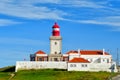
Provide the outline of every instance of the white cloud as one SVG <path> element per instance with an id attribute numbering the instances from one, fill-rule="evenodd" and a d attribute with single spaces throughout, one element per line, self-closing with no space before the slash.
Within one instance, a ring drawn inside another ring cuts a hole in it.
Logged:
<path id="1" fill-rule="evenodd" d="M 120 26 L 120 22 L 116 22 L 106 21 L 102 22 L 104 21 L 91 20 L 83 20 L 78 22 L 82 23 L 95 24 L 105 25 L 116 26 Z"/>
<path id="2" fill-rule="evenodd" d="M 57 6 L 57 5 L 63 7 L 61 6 L 76 7 L 81 7 L 96 8 L 103 8 L 105 7 L 95 2 L 90 1 L 86 0 L 82 1 L 84 0 L 64 0 L 66 1 L 60 0 L 43 0 L 45 1 L 41 0 L 16 0 L 18 1 L 14 0 L 1 0 L 0 3 L 0 13 L 3 14 L 13 16 L 26 18 L 31 19 L 50 19 L 65 20 L 64 16 L 68 16 L 70 14 L 68 13 L 67 12 L 62 10 L 63 9 L 57 9 L 46 6 L 49 5 L 53 5 L 53 4 Z M 38 4 L 39 4 L 39 6 L 35 5 Z M 47 5 L 42 5 L 42 4 L 46 4 Z"/>
<path id="3" fill-rule="evenodd" d="M 77 21 L 81 23 L 95 24 L 100 24 L 104 25 L 105 23 L 105 25 L 118 26 L 120 27 L 120 16 L 112 16 L 108 17 L 103 17 L 91 20 L 83 20 Z"/>
<path id="4" fill-rule="evenodd" d="M 6 19 L 0 19 L 0 26 L 5 26 L 15 24 L 19 24 L 21 22 L 18 22 Z"/>
<path id="5" fill-rule="evenodd" d="M 0 13 L 3 14 L 12 16 L 21 17 L 29 19 L 48 19 L 61 20 L 74 21 L 71 16 L 70 14 L 75 14 L 75 18 L 76 17 L 82 18 L 79 16 L 80 12 L 79 11 L 75 11 L 75 13 L 68 13 L 67 10 L 54 8 L 48 7 L 47 4 L 52 5 L 54 4 L 56 6 L 58 5 L 60 7 L 67 6 L 67 9 L 77 8 L 78 9 L 79 7 L 90 8 L 92 9 L 91 12 L 85 12 L 87 13 L 94 14 L 94 11 L 98 11 L 99 13 L 99 10 L 101 14 L 105 14 L 103 16 L 105 17 L 100 16 L 94 16 L 92 17 L 96 17 L 96 19 L 82 20 L 81 20 L 78 22 L 84 23 L 97 24 L 101 24 L 115 26 L 120 26 L 120 25 L 118 21 L 120 20 L 118 16 L 116 18 L 115 16 L 116 14 L 119 15 L 120 11 L 117 9 L 112 8 L 108 7 L 109 1 L 100 1 L 96 2 L 98 1 L 82 0 L 64 0 L 66 1 L 60 0 L 43 0 L 45 1 L 41 0 L 1 0 L 0 5 Z M 107 14 L 115 15 L 112 17 L 106 17 L 107 16 L 109 15 Z M 6 22 L 6 24 L 4 20 L 3 21 L 4 24 L 0 24 L 3 25 L 7 24 L 7 20 Z M 8 23 L 15 23 L 12 21 L 8 21 Z M 64 17 L 68 17 L 69 15 L 69 19 L 68 19 Z M 38 6 L 35 4 L 39 4 L 39 6 Z M 97 18 L 98 17 L 102 17 L 101 18 Z M 3 22 L 1 21 L 0 21 L 1 23 Z M 84 17 L 83 15 L 82 17 Z M 45 5 L 42 5 L 43 4 Z M 88 15 L 89 17 L 89 14 Z"/>
<path id="6" fill-rule="evenodd" d="M 25 3 L 30 4 L 43 3 L 56 3 L 56 4 L 60 2 L 60 0 L 43 0 L 45 1 L 41 0 L 28 0 L 22 1 L 24 0 L 19 0 L 19 3 L 23 3 L 27 4 Z M 18 2 L 18 1 L 17 0 L 17 2 Z"/>
<path id="7" fill-rule="evenodd" d="M 105 25 L 114 26 L 117 28 L 120 28 L 120 16 L 110 16 L 108 17 L 104 17 L 98 18 L 91 20 L 79 20 L 78 22 L 82 23 L 93 24 Z"/>
<path id="8" fill-rule="evenodd" d="M 64 0 L 66 1 L 61 1 L 61 4 L 71 7 L 81 7 L 94 8 L 104 8 L 104 6 L 99 4 L 96 2 L 91 1 L 87 0 L 73 0 L 75 1 L 71 0 Z"/>
<path id="9" fill-rule="evenodd" d="M 45 6 L 35 6 L 35 3 L 44 3 L 42 2 L 49 3 L 56 3 L 57 0 L 56 1 L 50 0 L 51 1 L 47 0 L 43 1 L 41 0 L 37 0 L 39 1 L 35 0 L 35 1 L 31 0 L 27 0 L 23 1 L 24 0 L 19 0 L 15 2 L 16 1 L 12 1 L 4 0 L 6 1 L 1 1 L 0 4 L 0 13 L 3 14 L 9 15 L 12 16 L 21 17 L 31 19 L 56 19 L 61 20 L 65 19 L 61 17 L 67 14 L 66 13 L 62 11 L 58 10 L 53 10 Z"/>

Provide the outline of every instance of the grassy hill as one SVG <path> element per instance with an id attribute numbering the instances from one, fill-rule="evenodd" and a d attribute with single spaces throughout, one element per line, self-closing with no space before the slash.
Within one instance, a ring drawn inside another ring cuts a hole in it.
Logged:
<path id="1" fill-rule="evenodd" d="M 16 73 L 12 71 L 14 67 L 9 67 L 12 69 L 6 68 L 5 70 L 5 68 L 1 70 L 0 68 L 0 80 L 9 80 L 7 79 L 12 80 L 108 80 L 109 76 L 110 78 L 111 73 L 105 72 L 86 72 L 72 71 L 68 71 L 55 69 L 51 69 L 37 70 L 25 70 L 19 71 Z M 11 77 L 11 73 L 12 74 L 16 75 L 11 79 L 8 79 Z M 114 72 L 112 75 L 116 75 Z"/>
<path id="2" fill-rule="evenodd" d="M 17 73 L 13 80 L 106 80 L 110 75 L 110 73 L 104 72 L 97 72 L 99 73 L 95 72 L 79 72 L 73 71 L 67 72 L 69 71 L 63 71 L 49 70 L 35 70 L 33 71 L 21 71 Z"/>
<path id="3" fill-rule="evenodd" d="M 8 80 L 9 79 L 11 75 L 9 75 L 15 71 L 15 66 L 6 66 L 8 67 L 0 68 L 0 80 Z"/>
<path id="4" fill-rule="evenodd" d="M 15 70 L 15 66 L 9 66 L 1 68 L 0 67 L 0 72 L 14 72 Z"/>

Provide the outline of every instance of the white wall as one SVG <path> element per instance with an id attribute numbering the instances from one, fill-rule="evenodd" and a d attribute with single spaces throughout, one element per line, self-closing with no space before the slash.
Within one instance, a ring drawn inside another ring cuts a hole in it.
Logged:
<path id="1" fill-rule="evenodd" d="M 68 71 L 89 71 L 89 64 L 91 63 L 68 63 Z M 83 64 L 84 66 L 85 67 L 82 66 Z M 87 66 L 88 67 L 85 66 L 86 64 Z M 72 65 L 73 65 L 73 66 L 72 67 Z"/>
<path id="2" fill-rule="evenodd" d="M 36 54 L 36 56 L 49 56 L 46 54 Z"/>
<path id="3" fill-rule="evenodd" d="M 47 62 L 43 61 L 45 62 L 33 61 L 17 61 L 16 64 L 16 73 L 18 70 L 33 69 L 55 69 L 53 68 L 60 69 L 67 69 L 69 71 L 96 71 L 96 72 L 100 71 L 104 71 L 111 72 L 111 69 L 110 68 L 112 64 L 110 63 L 74 63 L 60 62 Z M 115 67 L 114 72 L 117 72 L 116 63 L 113 62 L 114 65 L 115 63 Z M 83 64 L 84 66 L 85 67 L 82 66 Z M 85 66 L 86 64 L 87 66 L 88 67 Z"/>
<path id="4" fill-rule="evenodd" d="M 107 63 L 107 59 L 109 59 L 109 63 L 111 63 L 112 57 L 111 55 L 81 55 L 80 57 L 84 58 L 91 62 L 92 63 L 97 63 L 98 59 L 100 59 L 100 63 Z M 104 60 L 104 61 L 103 62 L 103 60 Z"/>
<path id="5" fill-rule="evenodd" d="M 43 61 L 45 62 L 33 61 L 17 61 L 16 64 L 16 72 L 19 70 L 32 69 L 48 69 L 48 68 L 52 69 L 56 68 L 57 69 L 67 69 L 67 62 L 47 62 Z"/>
<path id="6" fill-rule="evenodd" d="M 107 63 L 107 61 L 108 59 L 110 63 L 112 59 L 112 56 L 110 55 L 86 55 L 74 54 L 75 53 L 67 55 L 69 56 L 69 60 L 71 60 L 76 57 L 77 58 L 79 58 L 80 57 L 85 59 L 93 63 L 98 63 L 98 59 L 100 59 L 100 62 L 103 63 Z"/>
<path id="7" fill-rule="evenodd" d="M 110 55 L 82 55 L 79 57 L 82 57 L 86 59 L 87 58 L 112 58 L 112 56 Z"/>
<path id="8" fill-rule="evenodd" d="M 108 63 L 94 63 L 90 64 L 90 70 L 93 71 L 105 71 L 110 72 L 111 70 L 110 71 L 111 64 L 110 63 L 106 64 Z"/>
<path id="9" fill-rule="evenodd" d="M 69 60 L 72 60 L 74 58 L 79 58 L 80 56 L 80 54 L 69 54 Z"/>
<path id="10" fill-rule="evenodd" d="M 95 71 L 95 72 L 98 72 L 98 71 L 107 71 L 107 72 L 111 72 L 111 69 L 110 68 L 112 65 L 111 63 L 68 63 L 68 71 Z M 117 72 L 116 64 L 115 66 L 114 72 Z M 71 64 L 73 65 L 76 65 L 77 66 L 71 67 Z M 87 67 L 84 66 L 83 68 L 82 65 L 86 65 L 87 64 Z M 114 63 L 115 64 L 115 63 Z"/>

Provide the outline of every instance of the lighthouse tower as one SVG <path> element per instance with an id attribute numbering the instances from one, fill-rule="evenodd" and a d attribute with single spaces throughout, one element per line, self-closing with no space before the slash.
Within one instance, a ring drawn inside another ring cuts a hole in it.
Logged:
<path id="1" fill-rule="evenodd" d="M 60 35 L 60 29 L 59 25 L 55 22 L 55 23 L 52 28 L 53 30 L 52 32 L 52 36 L 50 38 L 50 51 L 49 60 L 52 61 L 61 61 L 62 57 L 61 59 L 62 53 L 61 55 L 62 43 L 62 37 Z"/>

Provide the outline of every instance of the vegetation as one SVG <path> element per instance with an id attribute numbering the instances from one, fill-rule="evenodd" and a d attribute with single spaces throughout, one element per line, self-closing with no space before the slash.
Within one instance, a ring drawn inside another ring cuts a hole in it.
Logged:
<path id="1" fill-rule="evenodd" d="M 23 70 L 16 72 L 18 73 L 13 72 L 13 66 L 12 68 L 10 67 L 12 69 L 5 68 L 7 69 L 3 69 L 1 70 L 0 68 L 0 80 L 108 80 L 108 79 L 111 75 L 111 73 L 105 72 L 87 72 L 71 71 L 61 70 L 55 69 L 51 69 L 35 70 Z M 11 77 L 12 75 L 10 74 L 14 74 L 13 77 Z M 117 74 L 113 73 L 113 76 Z"/>
<path id="2" fill-rule="evenodd" d="M 23 71 L 19 71 L 14 78 L 14 80 L 106 80 L 110 77 L 110 73 L 106 72 L 86 72 L 72 71 L 68 71 L 70 72 L 66 71 L 62 71 L 58 70 L 59 71 L 52 69 L 54 70 L 48 70 L 50 69 L 46 70 L 35 70 Z"/>
<path id="3" fill-rule="evenodd" d="M 9 67 L 0 68 L 0 80 L 8 80 L 9 79 L 11 75 L 9 75 L 15 71 L 15 66 L 7 66 Z"/>
<path id="4" fill-rule="evenodd" d="M 14 72 L 15 70 L 15 66 L 6 66 L 8 67 L 0 68 L 0 72 Z"/>

